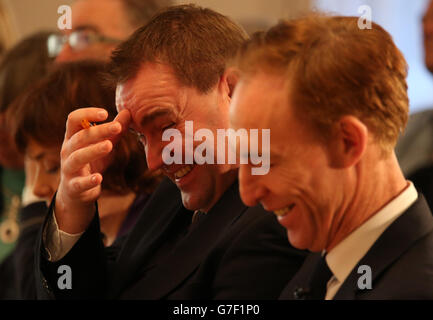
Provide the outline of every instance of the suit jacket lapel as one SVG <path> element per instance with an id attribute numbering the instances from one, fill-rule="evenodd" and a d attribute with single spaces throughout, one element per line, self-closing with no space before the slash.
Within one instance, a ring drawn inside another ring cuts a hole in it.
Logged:
<path id="1" fill-rule="evenodd" d="M 373 288 L 374 288 L 374 280 L 391 264 L 396 260 L 413 245 L 413 243 L 430 232 L 433 228 L 433 222 L 431 218 L 431 213 L 423 196 L 420 194 L 418 200 L 392 224 L 385 231 L 379 238 L 372 247 L 352 271 L 333 299 L 354 299 L 358 290 L 358 280 L 362 275 L 357 273 L 359 265 L 366 265 L 371 267 Z"/>
<path id="2" fill-rule="evenodd" d="M 179 220 L 184 219 L 183 215 L 191 215 L 191 212 L 185 209 L 182 204 L 180 193 L 175 184 L 165 178 L 143 209 L 140 217 L 122 249 L 116 262 L 110 271 L 112 278 L 109 291 L 111 297 L 116 297 L 130 282 L 137 274 L 149 258 L 168 234 L 168 230 L 178 224 Z"/>
<path id="3" fill-rule="evenodd" d="M 282 292 L 279 299 L 282 300 L 304 300 L 308 299 L 311 291 L 310 284 L 313 273 L 318 263 L 321 258 L 321 253 L 312 253 L 307 256 L 302 266 L 296 274 L 288 284 Z"/>
<path id="4" fill-rule="evenodd" d="M 247 208 L 241 201 L 238 191 L 238 185 L 236 182 L 227 190 L 218 202 L 207 214 L 200 223 L 200 225 L 192 230 L 174 249 L 173 252 L 156 267 L 148 272 L 140 283 L 140 299 L 160 299 L 167 295 L 190 275 L 191 275 L 207 255 L 209 251 L 217 242 L 227 229 Z"/>

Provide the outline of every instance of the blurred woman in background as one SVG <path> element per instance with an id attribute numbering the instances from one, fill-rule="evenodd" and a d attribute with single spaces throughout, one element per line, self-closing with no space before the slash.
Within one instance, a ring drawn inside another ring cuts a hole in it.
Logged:
<path id="1" fill-rule="evenodd" d="M 116 115 L 114 89 L 103 86 L 101 76 L 104 70 L 104 64 L 99 62 L 84 61 L 58 65 L 55 70 L 18 100 L 7 117 L 12 123 L 14 140 L 19 150 L 23 152 L 25 161 L 35 168 L 32 190 L 35 195 L 44 199 L 48 206 L 56 191 L 60 177 L 60 152 L 65 130 L 66 121 L 69 113 L 81 107 L 95 106 L 105 108 L 109 115 L 107 121 L 112 121 Z M 113 160 L 105 172 L 102 184 L 102 193 L 98 201 L 100 224 L 104 245 L 109 247 L 116 239 L 125 235 L 135 223 L 140 209 L 158 182 L 158 177 L 147 173 L 145 154 L 133 133 L 124 136 L 113 152 Z M 15 255 L 16 272 L 21 279 L 16 282 L 20 298 L 34 298 L 33 251 L 38 229 L 34 233 L 21 234 Z"/>

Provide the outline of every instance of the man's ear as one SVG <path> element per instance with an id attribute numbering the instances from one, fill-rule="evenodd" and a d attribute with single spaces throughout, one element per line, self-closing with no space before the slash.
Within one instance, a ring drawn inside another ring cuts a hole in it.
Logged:
<path id="1" fill-rule="evenodd" d="M 226 70 L 222 76 L 220 80 L 220 89 L 224 91 L 228 96 L 230 98 L 232 97 L 234 90 L 239 78 L 239 73 L 237 69 L 231 67 Z"/>
<path id="2" fill-rule="evenodd" d="M 330 140 L 330 152 L 331 166 L 335 168 L 347 168 L 356 165 L 360 160 L 364 154 L 368 143 L 368 129 L 366 125 L 357 118 L 353 116 L 342 116 L 332 128 L 332 136 Z"/>

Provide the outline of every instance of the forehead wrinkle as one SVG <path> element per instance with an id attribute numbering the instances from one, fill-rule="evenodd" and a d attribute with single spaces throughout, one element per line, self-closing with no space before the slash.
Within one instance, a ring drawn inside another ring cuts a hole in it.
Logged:
<path id="1" fill-rule="evenodd" d="M 165 94 L 166 90 L 158 92 L 150 92 L 152 91 L 144 92 L 142 91 L 135 95 L 133 91 L 126 95 L 124 93 L 120 101 L 123 105 L 123 107 L 130 110 L 134 122 L 144 124 L 154 120 L 155 118 L 169 115 L 173 115 L 177 118 L 179 114 L 179 104 L 177 100 L 178 97 L 173 95 Z"/>
<path id="2" fill-rule="evenodd" d="M 183 89 L 178 83 L 171 71 L 158 64 L 145 63 L 140 69 L 135 77 L 128 80 L 123 83 L 118 84 L 116 92 L 116 106 L 118 111 L 123 108 L 130 111 L 132 119 L 131 128 L 140 124 L 141 118 L 152 112 L 154 108 L 164 108 L 171 111 L 177 118 L 182 108 L 182 95 Z"/>
<path id="3" fill-rule="evenodd" d="M 125 109 L 125 105 L 123 97 L 124 93 L 124 85 L 122 84 L 118 84 L 116 87 L 115 97 L 115 101 L 117 113 L 118 112 L 121 110 L 118 108 L 122 107 L 124 109 Z"/>

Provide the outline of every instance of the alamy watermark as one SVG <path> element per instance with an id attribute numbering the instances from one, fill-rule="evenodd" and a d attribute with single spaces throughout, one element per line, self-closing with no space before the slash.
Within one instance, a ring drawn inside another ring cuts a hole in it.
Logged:
<path id="1" fill-rule="evenodd" d="M 57 284 L 58 288 L 61 290 L 70 289 L 68 290 L 72 289 L 72 270 L 70 266 L 66 265 L 60 265 L 58 268 L 57 273 L 61 275 L 58 279 Z"/>
<path id="2" fill-rule="evenodd" d="M 367 29 L 372 29 L 372 9 L 370 6 L 366 5 L 362 5 L 358 7 L 358 13 L 361 15 L 358 20 L 358 28 L 362 30 Z"/>
<path id="3" fill-rule="evenodd" d="M 61 30 L 67 30 L 65 29 L 71 30 L 72 28 L 72 10 L 70 6 L 68 5 L 62 5 L 58 7 L 57 12 L 57 13 L 62 15 L 57 19 L 57 27 Z"/>
<path id="4" fill-rule="evenodd" d="M 185 121 L 185 125 L 184 144 L 182 134 L 179 130 L 171 128 L 164 131 L 162 137 L 162 141 L 169 142 L 164 148 L 162 152 L 162 157 L 164 164 L 168 165 L 175 164 L 228 164 L 237 164 L 237 149 L 239 145 L 239 158 L 240 164 L 253 164 L 251 171 L 252 175 L 264 175 L 269 172 L 270 164 L 270 129 L 261 129 L 261 136 L 260 155 L 259 152 L 259 129 L 240 129 L 236 130 L 232 129 L 217 129 L 217 134 L 216 141 L 214 134 L 211 130 L 201 128 L 194 133 L 193 121 Z M 201 143 L 194 148 L 194 142 L 201 142 Z M 226 137 L 229 142 L 226 144 Z"/>
<path id="5" fill-rule="evenodd" d="M 371 290 L 372 288 L 372 270 L 370 266 L 366 265 L 360 265 L 357 270 L 357 273 L 362 275 L 358 278 L 357 285 L 360 290 L 364 290 L 366 289 Z"/>

